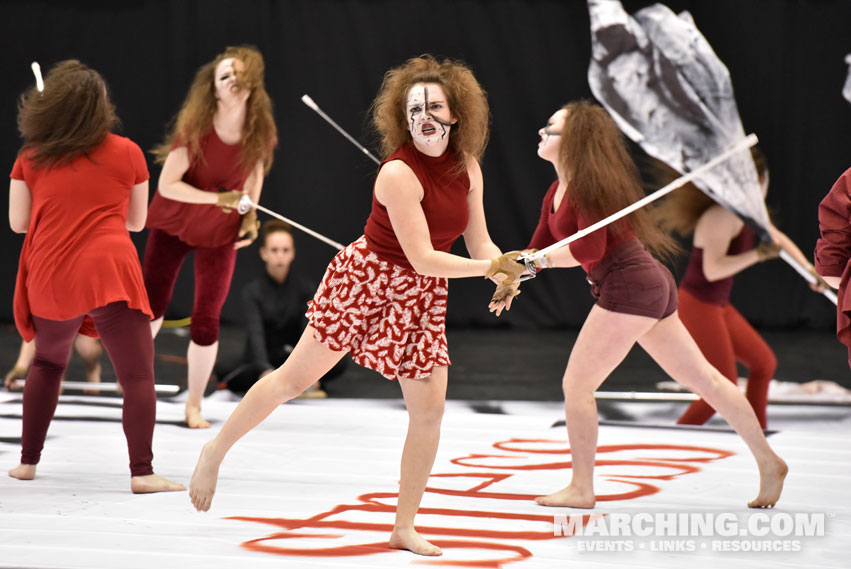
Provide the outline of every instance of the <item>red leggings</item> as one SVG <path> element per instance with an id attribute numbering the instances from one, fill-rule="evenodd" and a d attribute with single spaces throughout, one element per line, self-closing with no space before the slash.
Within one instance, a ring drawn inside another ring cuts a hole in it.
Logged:
<path id="1" fill-rule="evenodd" d="M 149 317 L 140 311 L 128 308 L 127 302 L 113 302 L 89 312 L 114 367 L 118 380 L 124 391 L 122 423 L 129 451 L 131 476 L 152 475 L 152 441 L 155 419 L 156 394 L 154 389 L 153 348 Z M 73 341 L 80 327 L 84 314 L 69 320 L 58 321 L 32 316 L 36 333 L 34 361 L 26 379 L 23 397 L 22 464 L 38 465 L 48 429 L 58 402 L 61 377 L 67 365 Z"/>
<path id="2" fill-rule="evenodd" d="M 679 294 L 679 316 L 709 362 L 736 385 L 738 376 L 736 364 L 738 359 L 749 371 L 746 395 L 762 427 L 766 428 L 766 409 L 768 388 L 777 366 L 776 358 L 772 350 L 758 333 L 730 303 L 721 306 L 705 302 L 680 289 Z M 677 422 L 681 424 L 704 424 L 716 411 L 702 399 L 693 403 Z"/>
<path id="3" fill-rule="evenodd" d="M 194 250 L 194 303 L 191 316 L 190 335 L 193 342 L 201 346 L 209 346 L 218 340 L 221 310 L 227 297 L 233 274 L 236 260 L 236 251 L 231 243 L 216 247 L 192 247 L 176 237 L 161 230 L 151 229 L 146 246 L 143 265 L 144 281 L 155 320 L 163 315 L 172 297 L 173 290 L 179 271 L 189 252 Z"/>

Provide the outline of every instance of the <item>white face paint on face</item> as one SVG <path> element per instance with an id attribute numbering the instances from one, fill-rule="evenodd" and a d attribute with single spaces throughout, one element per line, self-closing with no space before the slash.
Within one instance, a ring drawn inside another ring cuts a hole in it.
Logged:
<path id="1" fill-rule="evenodd" d="M 448 142 L 448 138 L 451 127 L 456 121 L 452 116 L 441 85 L 436 83 L 417 83 L 409 90 L 406 105 L 406 114 L 410 133 L 415 142 L 427 146 L 432 146 Z"/>
<path id="2" fill-rule="evenodd" d="M 237 74 L 245 69 L 243 62 L 234 58 L 228 58 L 223 60 L 216 66 L 215 73 L 214 82 L 216 93 L 216 98 L 224 103 L 233 104 L 239 104 L 246 101 L 251 92 L 242 88 L 237 79 Z"/>
<path id="3" fill-rule="evenodd" d="M 555 164 L 558 160 L 559 150 L 561 142 L 561 132 L 564 126 L 565 117 L 567 113 L 564 109 L 560 109 L 550 117 L 545 127 L 539 129 L 538 133 L 541 138 L 538 147 L 538 155 L 542 158 Z"/>

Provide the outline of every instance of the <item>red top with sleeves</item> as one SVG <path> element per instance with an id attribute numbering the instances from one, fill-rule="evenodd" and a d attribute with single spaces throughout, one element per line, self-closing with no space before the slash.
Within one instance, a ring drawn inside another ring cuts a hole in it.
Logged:
<path id="1" fill-rule="evenodd" d="M 468 221 L 468 209 L 467 196 L 470 189 L 470 180 L 465 170 L 460 173 L 453 172 L 460 160 L 450 148 L 439 157 L 431 157 L 420 152 L 411 143 L 400 148 L 384 161 L 382 165 L 393 160 L 401 160 L 411 168 L 423 187 L 423 197 L 421 203 L 428 225 L 433 249 L 449 253 L 452 244 L 466 229 Z M 386 208 L 378 201 L 373 191 L 372 210 L 366 224 L 364 232 L 368 249 L 384 260 L 413 270 L 399 243 L 390 221 Z"/>
<path id="2" fill-rule="evenodd" d="M 110 133 L 103 143 L 88 153 L 63 166 L 35 168 L 26 150 L 18 156 L 10 177 L 25 182 L 32 195 L 30 219 L 21 253 L 14 297 L 14 317 L 21 336 L 28 341 L 35 337 L 31 315 L 53 320 L 67 320 L 113 302 L 126 301 L 130 307 L 153 317 L 145 290 L 138 254 L 126 228 L 126 221 L 131 188 L 149 178 L 142 150 L 129 139 Z M 79 332 L 97 337 L 93 322 L 87 316 Z"/>
<path id="3" fill-rule="evenodd" d="M 198 204 L 181 202 L 166 198 L 157 191 L 149 207 L 147 222 L 147 228 L 163 230 L 193 247 L 217 247 L 236 240 L 240 225 L 241 216 L 235 209 L 226 214 L 216 204 Z M 220 188 L 227 190 L 241 190 L 251 170 L 242 166 L 240 162 L 241 144 L 229 145 L 221 141 L 213 127 L 200 141 L 201 156 L 191 164 L 181 180 L 200 190 L 218 192 Z M 178 140 L 173 148 L 183 145 Z"/>
<path id="4" fill-rule="evenodd" d="M 733 276 L 711 282 L 706 279 L 703 269 L 703 248 L 694 247 L 686 271 L 680 283 L 680 288 L 686 291 L 696 298 L 705 302 L 721 306 L 726 305 L 729 301 L 733 283 Z M 736 255 L 754 248 L 754 231 L 745 225 L 729 244 L 726 255 Z"/>
<path id="5" fill-rule="evenodd" d="M 815 266 L 818 273 L 823 276 L 837 276 L 841 277 L 838 293 L 837 320 L 837 334 L 841 342 L 849 347 L 849 362 L 851 366 L 851 292 L 848 285 L 851 278 L 851 168 L 843 173 L 820 204 L 818 214 L 821 237 L 817 242 L 815 250 Z"/>
<path id="6" fill-rule="evenodd" d="M 591 225 L 598 220 L 586 220 L 569 198 L 569 192 L 565 195 L 557 211 L 553 212 L 554 198 L 559 184 L 557 179 L 550 187 L 543 200 L 541 215 L 538 225 L 527 248 L 542 249 Z M 571 253 L 587 273 L 591 272 L 596 265 L 609 253 L 625 242 L 635 237 L 634 231 L 630 228 L 618 234 L 610 230 L 611 225 L 591 233 L 569 244 Z"/>

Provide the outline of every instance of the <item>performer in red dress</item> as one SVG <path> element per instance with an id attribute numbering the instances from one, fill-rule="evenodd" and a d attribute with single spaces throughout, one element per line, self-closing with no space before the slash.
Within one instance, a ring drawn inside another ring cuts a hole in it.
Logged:
<path id="1" fill-rule="evenodd" d="M 136 493 L 181 490 L 185 487 L 154 475 L 151 461 L 156 398 L 154 389 L 153 348 L 149 324 L 151 315 L 138 257 L 127 230 L 140 231 L 145 223 L 148 189 L 148 172 L 142 152 L 134 142 L 109 132 L 118 121 L 101 75 L 75 60 L 58 63 L 45 79 L 44 93 L 31 89 L 20 98 L 18 124 L 24 143 L 12 170 L 10 186 L 10 225 L 15 232 L 26 233 L 20 259 L 14 302 L 15 324 L 26 342 L 35 338 L 35 357 L 24 388 L 21 465 L 9 471 L 11 477 L 32 480 L 58 400 L 60 382 L 77 332 L 102 339 L 124 391 L 123 425 L 130 455 L 131 489 Z"/>
<path id="2" fill-rule="evenodd" d="M 815 248 L 815 266 L 817 271 L 829 285 L 838 290 L 837 321 L 837 336 L 842 343 L 849 348 L 849 366 L 851 366 L 851 291 L 848 286 L 851 275 L 851 168 L 842 174 L 819 205 L 818 216 L 821 236 Z"/>
<path id="3" fill-rule="evenodd" d="M 584 323 L 571 352 L 563 380 L 566 419 L 572 463 L 572 480 L 566 488 L 537 500 L 541 505 L 592 508 L 596 502 L 593 481 L 598 425 L 594 393 L 637 341 L 671 377 L 697 392 L 713 405 L 745 440 L 757 460 L 760 473 L 760 492 L 750 507 L 772 507 L 779 498 L 788 466 L 771 450 L 753 412 L 742 394 L 708 363 L 677 316 L 677 288 L 671 273 L 646 250 L 663 254 L 673 248 L 671 237 L 660 231 L 643 210 L 554 251 L 540 261 L 539 268 L 583 266 L 597 302 Z M 553 114 L 546 127 L 540 130 L 539 156 L 552 163 L 558 177 L 545 196 L 540 221 L 529 246 L 538 249 L 550 245 L 639 200 L 643 195 L 637 172 L 616 125 L 603 108 L 586 102 L 571 103 Z"/>
<path id="4" fill-rule="evenodd" d="M 413 523 L 436 453 L 445 398 L 449 360 L 444 326 L 448 278 L 504 274 L 498 297 L 510 304 L 510 284 L 525 268 L 514 262 L 519 252 L 501 254 L 488 235 L 483 206 L 483 184 L 479 161 L 488 139 L 488 107 L 484 92 L 469 69 L 461 63 L 424 56 L 411 60 L 387 73 L 373 107 L 373 122 L 382 139 L 383 160 L 375 182 L 371 213 L 366 223 L 365 234 L 334 257 L 308 309 L 309 324 L 285 364 L 254 384 L 217 436 L 204 447 L 192 479 L 190 496 L 197 510 L 208 510 L 215 490 L 219 467 L 229 447 L 284 402 L 298 395 L 334 366 L 347 351 L 358 363 L 399 382 L 409 414 L 409 429 L 403 453 L 396 522 L 388 545 L 426 555 L 438 555 L 442 552 L 415 532 Z M 451 245 L 462 234 L 472 259 L 449 254 Z"/>
<path id="5" fill-rule="evenodd" d="M 241 216 L 235 209 L 242 195 L 247 194 L 255 204 L 259 201 L 264 176 L 271 166 L 277 135 L 270 102 L 263 83 L 264 62 L 257 49 L 246 47 L 229 47 L 214 60 L 199 69 L 174 126 L 166 141 L 155 150 L 163 165 L 157 191 L 150 205 L 147 226 L 150 230 L 144 258 L 144 279 L 153 312 L 152 334 L 158 333 L 181 266 L 189 253 L 194 250 L 195 291 L 190 330 L 191 340 L 187 351 L 188 397 L 186 405 L 186 423 L 193 428 L 210 427 L 200 414 L 202 396 L 216 360 L 221 310 L 228 294 L 236 259 L 236 250 L 250 244 L 257 236 L 258 221 L 254 210 Z"/>

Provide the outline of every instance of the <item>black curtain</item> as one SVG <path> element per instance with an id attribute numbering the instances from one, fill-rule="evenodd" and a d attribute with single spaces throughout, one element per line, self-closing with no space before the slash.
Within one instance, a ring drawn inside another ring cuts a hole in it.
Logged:
<path id="1" fill-rule="evenodd" d="M 3 79 L 0 85 L 0 136 L 4 166 L 10 171 L 20 143 L 15 122 L 17 95 L 34 82 L 28 64 L 37 59 L 45 70 L 61 59 L 77 58 L 104 74 L 123 123 L 123 133 L 148 150 L 162 139 L 167 124 L 179 108 L 196 69 L 230 44 L 254 44 L 263 52 L 267 65 L 267 87 L 274 101 L 280 141 L 273 168 L 263 187 L 262 204 L 341 242 L 359 237 L 369 211 L 375 166 L 299 100 L 306 92 L 347 130 L 373 150 L 376 144 L 367 126 L 367 112 L 385 71 L 410 57 L 426 52 L 468 61 L 490 95 L 493 134 L 483 162 L 486 210 L 490 231 L 498 245 L 507 249 L 525 246 L 538 219 L 541 198 L 554 176 L 550 166 L 536 157 L 537 130 L 564 101 L 591 97 L 586 76 L 591 51 L 586 3 L 580 0 L 338 0 L 271 1 L 160 0 L 115 2 L 27 0 L 1 3 L 0 31 Z M 810 257 L 818 234 L 816 206 L 835 180 L 851 163 L 851 107 L 840 95 L 847 69 L 843 57 L 851 51 L 851 4 L 846 0 L 698 0 L 669 2 L 671 9 L 691 11 L 697 24 L 731 72 L 745 129 L 758 134 L 772 173 L 768 201 L 777 223 Z M 579 327 L 592 303 L 581 269 L 549 272 L 527 284 L 513 311 L 497 320 L 485 308 L 493 287 L 479 278 L 452 281 L 448 323 L 456 325 L 547 327 Z M 781 260 L 751 268 L 737 278 L 733 299 L 747 319 L 762 327 L 832 329 L 834 309 L 823 297 L 810 293 L 805 283 Z M 1 229 L 0 321 L 11 321 L 14 280 L 22 237 Z M 240 322 L 239 289 L 262 269 L 255 246 L 240 252 L 234 282 L 222 318 L 227 324 Z M 299 267 L 317 282 L 335 250 L 305 234 L 296 234 Z M 192 297 L 191 274 L 187 266 L 181 275 L 167 317 L 176 318 L 190 314 Z M 152 193 L 160 170 L 149 157 Z M 630 13 L 652 2 L 628 1 L 623 3 Z M 146 232 L 133 236 L 141 254 Z"/>

